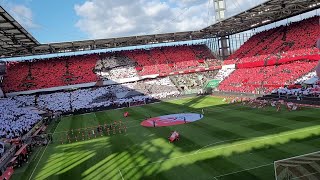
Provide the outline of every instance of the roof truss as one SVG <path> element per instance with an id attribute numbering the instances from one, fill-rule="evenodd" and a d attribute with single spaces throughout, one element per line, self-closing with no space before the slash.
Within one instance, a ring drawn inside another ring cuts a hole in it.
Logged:
<path id="1" fill-rule="evenodd" d="M 35 47 L 41 44 L 30 34 L 10 15 L 0 6 L 0 57 L 15 56 L 23 55 L 27 53 L 34 47 Z"/>

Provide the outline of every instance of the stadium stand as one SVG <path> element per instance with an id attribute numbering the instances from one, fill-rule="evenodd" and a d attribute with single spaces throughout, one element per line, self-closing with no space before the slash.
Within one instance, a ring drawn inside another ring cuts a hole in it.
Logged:
<path id="1" fill-rule="evenodd" d="M 295 84 L 302 84 L 311 79 L 317 79 L 317 76 L 315 71 L 311 72 L 300 78 L 295 81 Z"/>
<path id="2" fill-rule="evenodd" d="M 319 24 L 319 15 L 302 21 L 291 23 L 286 26 L 282 26 L 269 30 L 261 32 L 253 36 L 246 42 L 233 54 L 225 62 L 225 64 L 233 64 L 249 62 L 262 61 L 269 59 L 273 57 L 282 58 L 290 56 L 293 56 L 309 54 L 318 54 L 319 50 L 315 48 L 315 43 L 320 33 Z"/>
<path id="3" fill-rule="evenodd" d="M 133 102 L 143 102 L 147 100 L 170 98 L 168 97 L 178 96 L 180 93 L 168 77 L 164 78 L 161 78 L 130 83 L 113 85 L 102 87 L 81 89 L 51 93 L 31 95 L 16 96 L 9 98 L 4 98 L 0 99 L 0 138 L 15 138 L 20 137 L 25 134 L 37 123 L 42 119 L 42 117 L 39 112 L 42 110 L 48 112 L 73 113 L 78 111 L 89 110 L 91 111 L 98 108 L 109 108 L 126 107 Z M 40 110 L 38 111 L 30 110 L 31 106 Z"/>
<path id="4" fill-rule="evenodd" d="M 145 101 L 145 99 L 162 99 L 170 97 L 179 95 L 180 93 L 168 77 L 164 78 L 161 78 L 130 83 L 113 85 L 103 87 L 80 89 L 75 90 L 43 94 L 39 95 L 37 99 L 33 96 L 28 99 L 24 103 L 33 102 L 38 105 L 37 107 L 43 110 L 58 112 L 72 112 L 87 109 L 92 109 L 96 108 L 114 106 L 116 107 L 124 105 L 127 106 L 126 102 L 127 103 L 135 101 Z"/>
<path id="5" fill-rule="evenodd" d="M 316 95 L 320 88 L 317 84 L 306 87 L 273 89 L 286 85 L 301 84 L 314 77 L 316 73 L 312 72 L 318 61 L 311 60 L 313 55 L 320 55 L 319 51 L 314 46 L 314 40 L 320 34 L 318 26 L 318 19 L 316 17 L 290 24 L 256 34 L 250 39 L 223 64 L 236 64 L 236 68 L 223 68 L 218 71 L 197 72 L 168 76 L 173 72 L 216 66 L 221 66 L 223 62 L 216 59 L 208 48 L 204 45 L 162 47 L 95 54 L 91 54 L 45 59 L 37 59 L 21 62 L 12 62 L 7 64 L 7 73 L 4 79 L 4 92 L 11 92 L 24 91 L 85 83 L 96 82 L 101 79 L 117 81 L 121 79 L 147 75 L 162 74 L 164 78 L 150 79 L 120 84 L 110 85 L 102 87 L 86 88 L 49 93 L 23 96 L 17 96 L 10 98 L 2 99 L 0 108 L 2 124 L 0 135 L 9 138 L 19 136 L 29 130 L 40 118 L 40 114 L 24 109 L 32 105 L 42 110 L 65 113 L 98 108 L 126 106 L 131 102 L 142 101 L 149 99 L 161 99 L 189 92 L 195 93 L 202 88 L 205 83 L 213 79 L 222 81 L 219 87 L 219 91 L 256 93 L 261 92 L 267 93 L 271 91 L 276 94 L 293 94 Z"/>
<path id="6" fill-rule="evenodd" d="M 222 81 L 232 73 L 235 71 L 235 68 L 222 68 L 222 70 L 221 68 L 213 79 L 219 80 L 220 82 Z"/>
<path id="7" fill-rule="evenodd" d="M 108 79 L 113 80 L 126 78 L 130 78 L 138 76 L 136 71 L 135 66 L 136 63 L 127 57 L 114 53 L 113 56 L 108 56 L 108 54 L 101 54 L 99 59 L 96 63 L 94 71 L 101 79 L 105 79 L 106 80 Z"/>
<path id="8" fill-rule="evenodd" d="M 24 105 L 28 105 L 31 103 L 27 100 L 31 97 L 26 97 L 24 100 L 24 97 L 20 97 L 16 100 L 11 98 L 4 99 L 6 98 L 0 99 L 0 120 L 1 118 L 0 125 L 0 138 L 6 138 L 10 139 L 13 138 L 20 137 L 28 132 L 36 123 L 42 119 L 42 117 L 36 112 L 24 107 Z"/>
<path id="9" fill-rule="evenodd" d="M 316 40 L 320 33 L 318 22 L 319 16 L 297 22 L 259 33 L 250 38 L 245 44 L 225 61 L 225 64 L 236 64 L 238 69 L 234 72 L 220 84 L 219 91 L 257 93 L 270 93 L 275 88 L 281 87 L 287 84 L 293 84 L 298 79 L 312 71 L 316 65 L 319 57 L 319 50 L 315 46 Z"/>
<path id="10" fill-rule="evenodd" d="M 148 50 L 143 49 L 127 51 L 103 53 L 54 58 L 21 62 L 8 63 L 7 72 L 4 81 L 4 90 L 6 93 L 48 88 L 95 82 L 101 79 L 108 79 L 115 80 L 125 78 L 130 78 L 138 76 L 158 74 L 167 74 L 171 72 L 191 69 L 199 67 L 204 67 L 205 60 L 210 61 L 210 65 L 220 65 L 221 61 L 215 61 L 208 48 L 204 45 L 197 45 L 196 47 L 186 46 L 179 46 L 155 48 Z M 17 75 L 16 71 L 22 72 Z"/>
<path id="11" fill-rule="evenodd" d="M 233 92 L 256 93 L 262 92 L 267 93 L 271 92 L 273 89 L 284 86 L 286 84 L 290 84 L 294 83 L 297 79 L 306 74 L 310 72 L 316 66 L 317 62 L 313 61 L 299 61 L 291 63 L 277 66 L 272 66 L 252 68 L 238 69 L 235 71 L 220 84 L 219 89 L 220 91 Z"/>
<path id="12" fill-rule="evenodd" d="M 207 72 L 202 72 L 196 73 L 186 74 L 170 76 L 170 79 L 171 77 L 173 83 L 182 91 L 185 93 L 189 94 L 194 93 L 199 93 L 200 89 L 201 91 L 208 81 L 214 79 L 214 78 L 218 72 L 219 71 L 205 71 Z"/>

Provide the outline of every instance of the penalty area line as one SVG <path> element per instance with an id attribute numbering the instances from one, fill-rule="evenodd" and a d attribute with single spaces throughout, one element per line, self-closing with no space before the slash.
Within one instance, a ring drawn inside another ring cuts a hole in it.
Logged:
<path id="1" fill-rule="evenodd" d="M 212 177 L 216 179 L 218 178 L 223 177 L 230 175 L 239 173 L 252 170 L 255 169 L 257 169 L 268 166 L 275 164 L 273 163 L 269 163 L 267 164 L 266 164 L 254 167 L 241 170 L 228 173 L 217 176 Z"/>
<path id="2" fill-rule="evenodd" d="M 245 138 L 235 138 L 237 139 L 232 139 L 221 141 L 220 141 L 213 143 L 207 145 L 199 149 L 194 153 L 192 154 L 197 154 L 198 153 L 203 149 L 210 146 L 222 143 L 234 141 L 247 139 Z"/>
<path id="3" fill-rule="evenodd" d="M 188 154 L 180 156 L 178 156 L 170 158 L 165 159 L 152 162 L 140 165 L 138 165 L 134 167 L 128 167 L 123 169 L 123 170 L 132 169 L 138 167 L 147 166 L 153 164 L 159 163 L 170 160 L 183 158 L 184 157 L 192 156 L 198 154 L 202 154 L 200 153 L 208 152 L 206 151 L 199 152 L 200 150 L 204 148 L 204 147 L 200 149 L 193 153 Z M 237 139 L 231 139 L 223 141 L 221 141 L 214 143 L 210 144 L 210 145 L 217 144 L 225 142 L 228 142 L 237 140 L 240 138 L 235 138 Z M 209 145 L 205 145 L 208 146 L 209 146 Z M 242 137 L 241 139 L 243 139 Z"/>

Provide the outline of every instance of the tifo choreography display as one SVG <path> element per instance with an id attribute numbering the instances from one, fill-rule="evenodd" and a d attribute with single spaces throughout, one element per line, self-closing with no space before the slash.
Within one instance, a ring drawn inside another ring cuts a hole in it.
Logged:
<path id="1" fill-rule="evenodd" d="M 307 1 L 294 1 L 270 0 L 262 4 L 202 29 L 191 31 L 72 42 L 41 44 L 0 6 L 0 180 L 41 180 L 54 179 L 81 180 L 120 179 L 124 180 L 157 179 L 170 179 L 261 180 L 320 179 L 319 152 L 303 155 L 312 152 L 319 151 L 320 125 L 319 113 L 320 103 L 320 31 L 319 0 Z M 185 8 L 191 13 L 197 12 L 196 8 L 203 8 L 203 2 L 191 3 L 153 0 L 138 8 L 139 1 L 113 2 L 110 6 L 116 13 L 106 8 L 99 12 L 100 7 L 111 2 L 86 1 L 83 6 L 76 4 L 74 8 L 79 16 L 84 12 L 88 21 L 96 18 L 105 12 L 113 16 L 114 25 L 106 26 L 107 30 L 117 31 L 117 27 L 128 15 L 145 20 L 144 30 L 155 20 L 162 23 L 160 15 L 170 9 L 179 9 L 190 4 L 196 4 L 195 8 Z M 184 27 L 202 25 L 195 18 L 186 24 L 183 20 L 179 25 Z M 131 29 L 138 26 L 135 21 L 129 21 L 121 29 Z M 141 18 L 138 11 L 146 11 L 148 19 Z M 308 12 L 308 16 L 300 15 L 291 19 L 291 15 Z M 128 5 L 134 7 L 135 13 L 125 10 Z M 223 0 L 214 0 L 214 6 L 223 4 Z M 91 27 L 99 27 L 94 24 L 77 23 Z"/>

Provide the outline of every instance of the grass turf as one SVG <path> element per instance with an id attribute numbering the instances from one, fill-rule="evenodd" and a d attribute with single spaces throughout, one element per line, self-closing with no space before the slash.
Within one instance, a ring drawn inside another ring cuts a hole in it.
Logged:
<path id="1" fill-rule="evenodd" d="M 246 179 L 262 179 L 269 180 L 274 179 L 274 172 L 273 161 L 307 153 L 318 151 L 320 146 L 319 110 L 315 109 L 305 109 L 294 112 L 276 112 L 275 108 L 257 109 L 235 105 L 224 104 L 220 98 L 208 97 L 196 97 L 170 101 L 145 106 L 64 117 L 58 125 L 54 132 L 55 143 L 48 146 L 35 149 L 29 163 L 15 172 L 12 179 L 66 179 L 75 180 L 82 179 L 86 180 L 93 179 L 162 179 L 216 179 L 223 180 Z M 128 128 L 127 133 L 100 137 L 94 139 L 68 144 L 60 144 L 57 139 L 70 129 L 82 128 L 112 122 L 121 118 Z M 203 120 L 192 123 L 170 127 L 152 128 L 141 127 L 140 122 L 150 116 L 154 117 L 161 115 L 185 112 L 201 112 L 202 107 L 206 110 Z M 167 138 L 172 130 L 178 130 L 182 136 L 179 142 L 169 143 Z M 130 117 L 124 119 L 122 114 L 126 111 L 130 112 Z"/>

